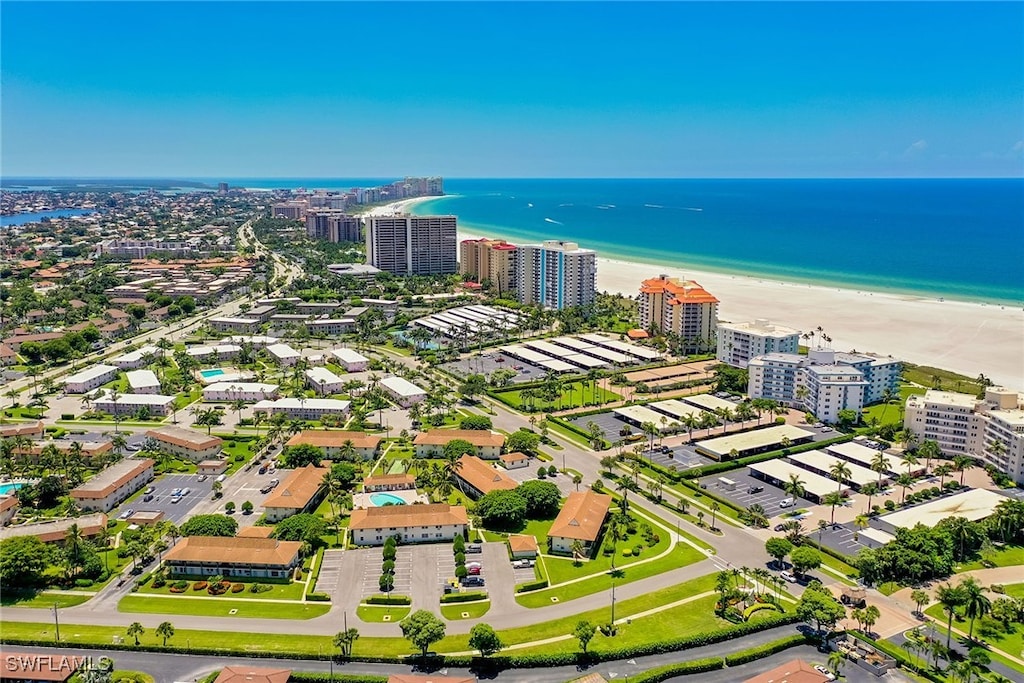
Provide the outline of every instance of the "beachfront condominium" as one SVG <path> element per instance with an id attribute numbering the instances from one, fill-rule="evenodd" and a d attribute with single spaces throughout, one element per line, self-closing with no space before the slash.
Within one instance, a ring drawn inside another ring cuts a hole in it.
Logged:
<path id="1" fill-rule="evenodd" d="M 500 295 L 513 289 L 516 247 L 503 240 L 483 238 L 463 240 L 460 245 L 459 274 L 467 276 L 480 283 L 488 282 L 493 289 Z"/>
<path id="2" fill-rule="evenodd" d="M 641 327 L 649 331 L 675 335 L 679 338 L 681 348 L 688 353 L 705 350 L 713 347 L 718 321 L 717 316 L 719 300 L 693 280 L 681 280 L 662 274 L 657 277 L 643 281 L 640 288 L 639 303 Z"/>
<path id="3" fill-rule="evenodd" d="M 581 249 L 577 243 L 557 240 L 548 240 L 538 245 L 523 245 L 516 248 L 514 286 L 518 293 L 519 301 L 525 304 L 538 304 L 546 308 L 556 309 L 593 304 L 596 291 L 596 252 L 589 249 Z"/>
<path id="4" fill-rule="evenodd" d="M 960 454 L 973 456 L 990 465 L 1020 484 L 1024 483 L 1024 402 L 1018 393 L 1001 387 L 990 387 L 985 390 L 984 399 L 979 399 L 970 394 L 931 390 L 922 395 L 913 395 L 906 400 L 903 428 L 912 430 L 919 442 L 933 439 L 947 458 Z"/>
<path id="5" fill-rule="evenodd" d="M 399 215 L 395 216 L 373 216 L 365 219 L 365 239 L 367 263 L 383 271 L 401 275 L 420 275 L 451 274 L 457 272 L 457 219 L 454 215 L 428 216 Z"/>
<path id="6" fill-rule="evenodd" d="M 752 399 L 763 398 L 775 400 L 785 405 L 812 413 L 819 420 L 829 423 L 839 422 L 840 411 L 849 410 L 858 413 L 867 405 L 881 400 L 889 392 L 897 392 L 902 364 L 897 360 L 861 354 L 836 352 L 830 349 L 811 349 L 806 356 L 793 353 L 771 353 L 752 358 L 748 364 L 748 394 Z"/>
<path id="7" fill-rule="evenodd" d="M 719 322 L 717 326 L 717 361 L 739 368 L 746 368 L 752 358 L 771 353 L 782 353 L 797 354 L 799 349 L 800 332 L 794 329 L 772 324 L 767 319 L 757 319 L 752 322 L 730 323 Z"/>
<path id="8" fill-rule="evenodd" d="M 307 236 L 314 239 L 322 240 L 333 243 L 348 242 L 359 242 L 362 238 L 362 220 L 343 211 L 327 209 L 322 209 L 309 212 L 306 216 L 306 226 Z"/>

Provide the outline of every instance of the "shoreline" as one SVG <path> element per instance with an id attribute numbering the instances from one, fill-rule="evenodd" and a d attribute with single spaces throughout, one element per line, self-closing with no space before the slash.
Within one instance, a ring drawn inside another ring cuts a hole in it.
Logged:
<path id="1" fill-rule="evenodd" d="M 649 264 L 598 255 L 597 290 L 636 297 L 642 280 L 663 274 L 697 281 L 720 300 L 719 320 L 737 322 L 766 318 L 774 323 L 806 331 L 821 326 L 835 341 L 835 349 L 867 351 L 918 364 L 946 369 L 972 377 L 982 374 L 1012 389 L 1024 390 L 1024 311 L 1019 305 L 978 303 L 919 295 L 860 290 L 818 284 L 791 282 L 752 275 L 728 274 L 695 268 Z M 376 208 L 366 215 L 408 212 L 412 206 L 438 197 L 417 197 Z M 484 235 L 479 230 L 459 228 L 458 239 L 501 238 L 500 231 Z"/>

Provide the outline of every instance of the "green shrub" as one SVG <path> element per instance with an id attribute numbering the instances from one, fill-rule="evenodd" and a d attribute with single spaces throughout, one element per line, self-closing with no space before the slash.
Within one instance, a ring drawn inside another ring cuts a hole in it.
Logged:
<path id="1" fill-rule="evenodd" d="M 524 583 L 516 587 L 516 593 L 524 593 L 543 589 L 548 587 L 549 583 L 547 579 L 542 579 Z"/>
<path id="2" fill-rule="evenodd" d="M 384 595 L 374 595 L 365 599 L 363 603 L 370 605 L 407 605 L 411 604 L 411 600 L 408 596 L 394 595 L 390 596 Z"/>
<path id="3" fill-rule="evenodd" d="M 314 602 L 328 602 L 332 599 L 329 594 L 316 592 L 306 593 L 306 600 Z"/>
<path id="4" fill-rule="evenodd" d="M 630 678 L 632 683 L 656 683 L 680 676 L 711 671 L 724 668 L 725 664 L 724 659 L 717 657 L 665 665 L 648 670 Z"/>
<path id="5" fill-rule="evenodd" d="M 743 612 L 743 616 L 744 620 L 749 620 L 751 615 L 759 611 L 767 609 L 772 610 L 779 610 L 778 606 L 772 603 L 761 602 L 763 603 L 755 603 L 746 608 Z"/>
<path id="6" fill-rule="evenodd" d="M 234 583 L 231 587 L 231 593 L 239 593 L 245 591 L 245 585 L 241 583 Z"/>
<path id="7" fill-rule="evenodd" d="M 477 601 L 487 599 L 488 595 L 484 592 L 474 591 L 475 592 L 455 593 L 442 595 L 440 599 L 440 603 L 453 603 Z"/>

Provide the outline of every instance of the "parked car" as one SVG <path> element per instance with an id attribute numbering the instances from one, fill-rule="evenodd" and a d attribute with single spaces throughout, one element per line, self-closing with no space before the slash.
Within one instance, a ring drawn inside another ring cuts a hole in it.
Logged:
<path id="1" fill-rule="evenodd" d="M 530 559 L 519 559 L 512 562 L 512 566 L 515 568 L 530 568 L 534 566 L 534 561 Z"/>
<path id="2" fill-rule="evenodd" d="M 259 468 L 258 473 L 259 474 L 264 474 L 268 471 L 266 470 L 268 469 L 266 465 L 264 465 Z"/>
<path id="3" fill-rule="evenodd" d="M 152 501 L 154 497 L 153 494 L 146 494 L 143 498 L 143 502 L 147 502 Z"/>
<path id="4" fill-rule="evenodd" d="M 747 493 L 750 494 L 760 493 L 760 492 L 764 491 L 764 487 L 759 485 L 754 485 L 747 488 Z"/>
<path id="5" fill-rule="evenodd" d="M 461 582 L 463 586 L 484 586 L 485 582 L 484 578 L 480 576 L 471 575 L 463 578 Z"/>
<path id="6" fill-rule="evenodd" d="M 172 496 L 170 500 L 171 504 L 176 504 L 180 502 L 181 501 L 181 497 L 182 496 L 178 495 L 176 496 Z"/>
<path id="7" fill-rule="evenodd" d="M 261 493 L 266 494 L 270 492 L 273 488 L 273 486 L 268 485 L 264 485 L 260 490 Z"/>
<path id="8" fill-rule="evenodd" d="M 478 575 L 482 572 L 482 567 L 478 566 L 467 567 L 468 575 Z"/>
<path id="9" fill-rule="evenodd" d="M 125 510 L 119 515 L 119 519 L 123 520 L 128 518 L 129 517 L 134 513 L 133 509 L 130 508 Z"/>
<path id="10" fill-rule="evenodd" d="M 183 488 L 180 492 L 180 496 L 182 496 L 182 497 L 186 496 L 191 492 L 190 488 Z"/>
<path id="11" fill-rule="evenodd" d="M 823 665 L 815 665 L 814 669 L 826 677 L 827 680 L 832 681 L 836 680 L 836 676 L 826 667 Z"/>
<path id="12" fill-rule="evenodd" d="M 172 496 L 177 496 L 181 494 L 181 490 L 180 486 L 179 488 L 174 488 L 171 493 Z"/>
<path id="13" fill-rule="evenodd" d="M 204 474 L 198 476 L 197 481 L 202 482 L 206 481 L 208 477 L 208 475 Z"/>
<path id="14" fill-rule="evenodd" d="M 780 532 L 785 530 L 785 524 L 781 523 L 775 525 L 774 530 L 776 532 Z"/>
<path id="15" fill-rule="evenodd" d="M 779 574 L 785 581 L 792 583 L 796 583 L 797 579 L 793 573 L 788 571 L 784 571 Z"/>
<path id="16" fill-rule="evenodd" d="M 832 428 L 831 427 L 826 425 L 827 426 L 822 426 L 820 429 L 821 432 L 831 432 Z"/>
<path id="17" fill-rule="evenodd" d="M 220 474 L 216 479 L 217 482 L 222 482 L 226 480 L 226 474 Z"/>
<path id="18" fill-rule="evenodd" d="M 795 502 L 793 498 L 786 498 L 779 502 L 779 508 L 787 508 L 793 506 Z"/>
<path id="19" fill-rule="evenodd" d="M 482 545 L 478 543 L 471 543 L 465 545 L 465 550 L 467 554 L 478 553 L 482 553 Z"/>
<path id="20" fill-rule="evenodd" d="M 268 484 L 271 488 L 276 487 L 281 482 L 276 478 L 271 480 Z"/>
<path id="21" fill-rule="evenodd" d="M 147 494 L 151 494 L 155 491 L 155 487 L 154 486 L 150 486 L 145 489 L 145 493 Z"/>

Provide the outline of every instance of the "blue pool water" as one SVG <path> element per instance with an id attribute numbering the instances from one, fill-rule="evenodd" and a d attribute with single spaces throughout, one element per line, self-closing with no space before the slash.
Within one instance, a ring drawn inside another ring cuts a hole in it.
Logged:
<path id="1" fill-rule="evenodd" d="M 381 493 L 379 492 L 370 494 L 369 499 L 375 506 L 394 505 L 403 505 L 406 503 L 402 498 L 389 493 Z"/>
<path id="2" fill-rule="evenodd" d="M 8 484 L 0 484 L 0 495 L 9 495 L 21 488 L 25 484 L 19 483 L 10 483 Z"/>
<path id="3" fill-rule="evenodd" d="M 225 370 L 217 368 L 217 369 L 200 370 L 200 374 L 205 378 L 210 378 L 219 376 L 225 374 Z"/>

